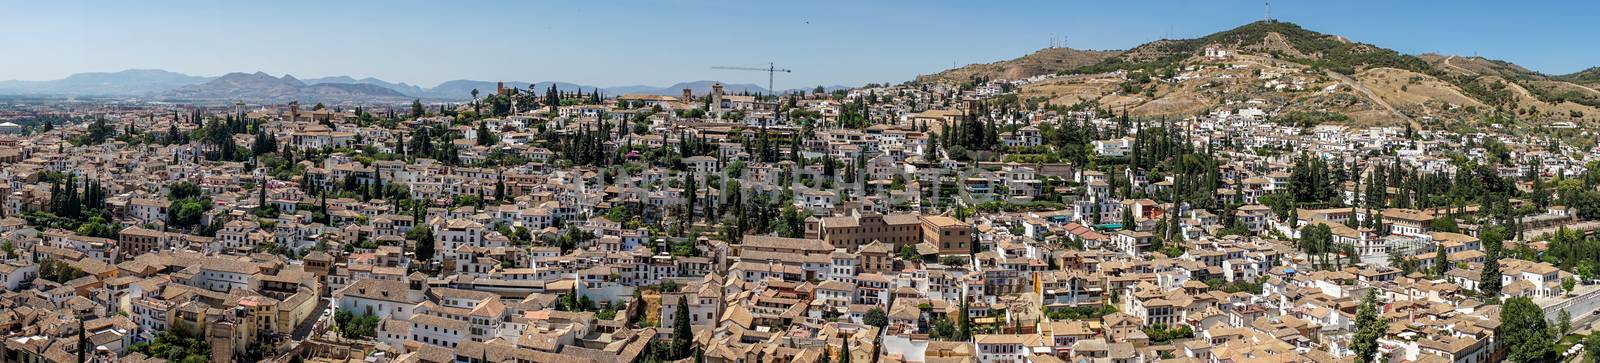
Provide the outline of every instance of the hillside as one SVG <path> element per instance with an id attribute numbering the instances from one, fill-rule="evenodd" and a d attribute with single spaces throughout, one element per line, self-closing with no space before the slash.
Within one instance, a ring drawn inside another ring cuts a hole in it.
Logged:
<path id="1" fill-rule="evenodd" d="M 1441 72 L 1463 80 L 1471 80 L 1484 88 L 1476 89 L 1469 83 L 1465 89 L 1479 92 L 1481 98 L 1487 101 L 1506 106 L 1520 114 L 1535 112 L 1539 114 L 1586 112 L 1591 113 L 1600 107 L 1600 94 L 1589 81 L 1600 81 L 1600 70 L 1587 74 L 1580 72 L 1571 75 L 1551 76 L 1530 70 L 1509 62 L 1478 57 L 1467 57 L 1432 54 L 1418 55 Z"/>
<path id="2" fill-rule="evenodd" d="M 1478 121 L 1495 114 L 1532 127 L 1562 120 L 1600 125 L 1600 92 L 1584 82 L 1600 79 L 1600 69 L 1559 76 L 1547 76 L 1508 62 L 1480 58 L 1427 54 L 1415 56 L 1333 35 L 1319 33 L 1285 22 L 1257 22 L 1194 39 L 1165 39 L 1147 43 L 1087 65 L 1058 72 L 1062 77 L 1022 87 L 1019 100 L 1070 105 L 1086 102 L 1128 111 L 1136 116 L 1184 117 L 1228 105 L 1245 103 L 1286 113 L 1337 113 L 1336 122 L 1354 125 L 1394 125 L 1447 126 L 1446 121 Z M 1207 48 L 1223 50 L 1225 54 L 1207 56 Z M 982 69 L 971 66 L 950 70 L 972 72 Z"/>
<path id="3" fill-rule="evenodd" d="M 947 81 L 962 82 L 975 78 L 1017 80 L 1039 75 L 1056 73 L 1098 63 L 1105 59 L 1120 54 L 1116 51 L 1079 50 L 1068 48 L 1047 48 L 1015 59 L 983 64 L 974 64 L 944 71 L 936 74 L 919 76 L 917 80 L 924 82 Z"/>
<path id="4" fill-rule="evenodd" d="M 1570 82 L 1579 83 L 1590 86 L 1600 86 L 1600 67 L 1593 67 L 1571 74 L 1563 75 L 1557 78 Z"/>
<path id="5" fill-rule="evenodd" d="M 1314 32 L 1286 22 L 1269 22 L 1261 21 L 1194 39 L 1160 40 L 1142 45 L 1096 64 L 1075 70 L 1074 73 L 1092 73 L 1119 70 L 1142 69 L 1151 70 L 1174 66 L 1202 53 L 1207 46 L 1215 46 L 1247 54 L 1259 55 L 1332 70 L 1345 74 L 1354 74 L 1356 70 L 1373 67 L 1388 67 L 1419 71 L 1427 69 L 1427 64 L 1419 59 L 1368 44 L 1352 42 L 1342 37 Z"/>

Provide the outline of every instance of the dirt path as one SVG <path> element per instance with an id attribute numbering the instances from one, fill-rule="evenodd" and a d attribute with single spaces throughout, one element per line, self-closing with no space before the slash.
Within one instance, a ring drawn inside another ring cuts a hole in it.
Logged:
<path id="1" fill-rule="evenodd" d="M 1453 68 L 1465 73 L 1476 76 L 1478 73 L 1462 67 L 1456 66 L 1450 63 L 1450 60 L 1457 56 L 1452 55 L 1446 57 L 1442 62 L 1446 67 Z"/>
<path id="2" fill-rule="evenodd" d="M 1580 84 L 1573 82 L 1566 82 L 1576 87 L 1584 89 L 1595 93 L 1600 94 L 1600 91 L 1582 84 Z"/>
<path id="3" fill-rule="evenodd" d="M 1375 103 L 1396 116 L 1410 123 L 1413 129 L 1418 130 L 1422 129 L 1419 123 L 1402 113 L 1382 99 L 1369 89 L 1359 82 L 1345 75 L 1329 70 L 1325 70 L 1325 74 L 1345 84 L 1350 86 Z"/>

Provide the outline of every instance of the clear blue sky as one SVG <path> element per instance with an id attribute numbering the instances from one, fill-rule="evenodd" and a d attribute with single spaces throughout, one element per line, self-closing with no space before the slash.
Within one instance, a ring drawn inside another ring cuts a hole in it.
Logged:
<path id="1" fill-rule="evenodd" d="M 1065 36 L 1070 47 L 1085 49 L 1124 49 L 1165 36 L 1193 38 L 1263 18 L 1263 1 L 710 1 L 572 1 L 544 2 L 328 1 L 90 1 L 3 1 L 0 8 L 0 79 L 48 80 L 79 72 L 155 68 L 200 75 L 261 71 L 307 78 L 334 75 L 368 76 L 429 86 L 451 79 L 566 81 L 605 86 L 660 84 L 704 79 L 765 84 L 763 73 L 711 70 L 712 65 L 757 66 L 771 60 L 796 72 L 778 76 L 779 88 L 875 82 L 898 82 L 960 64 L 1006 60 L 1047 46 L 1051 36 Z M 1288 1 L 1274 2 L 1272 16 L 1316 30 L 1411 53 L 1437 52 L 1504 59 L 1545 73 L 1568 73 L 1600 64 L 1600 1 Z"/>

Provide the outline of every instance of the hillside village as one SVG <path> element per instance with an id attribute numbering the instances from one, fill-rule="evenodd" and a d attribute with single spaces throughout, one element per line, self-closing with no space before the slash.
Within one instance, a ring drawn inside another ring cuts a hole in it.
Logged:
<path id="1" fill-rule="evenodd" d="M 201 106 L 160 102 L 0 101 L 0 360 L 7 362 L 923 362 L 1469 362 L 1554 360 L 1600 343 L 1593 331 L 1600 302 L 1600 146 L 1594 145 L 1595 105 L 1527 96 L 1489 104 L 1452 82 L 1403 68 L 1307 66 L 1282 34 L 1264 36 L 1265 46 L 1207 43 L 1161 67 L 1111 69 L 1109 64 L 1135 64 L 1134 53 L 1107 54 L 1072 71 L 1006 79 L 981 75 L 775 95 L 725 91 L 608 95 L 596 91 L 506 86 L 472 91 L 472 102 L 390 104 L 267 102 Z"/>

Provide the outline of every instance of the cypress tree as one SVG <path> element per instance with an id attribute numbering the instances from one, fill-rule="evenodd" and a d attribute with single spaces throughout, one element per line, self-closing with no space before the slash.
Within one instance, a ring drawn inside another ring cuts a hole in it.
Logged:
<path id="1" fill-rule="evenodd" d="M 850 345 L 850 339 L 847 337 L 843 339 L 843 343 L 841 349 L 839 363 L 850 363 L 852 358 L 851 350 Z"/>
<path id="2" fill-rule="evenodd" d="M 258 209 L 265 210 L 268 206 L 266 198 L 266 192 L 267 186 L 266 181 L 263 177 L 259 183 L 258 202 Z"/>
<path id="3" fill-rule="evenodd" d="M 77 355 L 76 353 L 77 363 L 86 363 L 86 354 L 88 349 L 89 343 L 86 338 L 84 321 L 80 316 L 78 320 L 77 345 Z"/>
<path id="4" fill-rule="evenodd" d="M 319 193 L 320 202 L 319 202 L 323 217 L 321 222 L 325 225 L 331 225 L 331 213 L 328 209 L 326 198 L 326 191 Z"/>
<path id="5" fill-rule="evenodd" d="M 694 212 L 698 198 L 697 193 L 698 189 L 696 183 L 693 172 L 686 172 L 685 174 L 682 188 L 684 191 L 686 199 L 686 210 L 688 214 L 686 221 L 688 223 L 692 223 L 694 219 Z"/>
<path id="6" fill-rule="evenodd" d="M 690 319 L 688 309 L 688 301 L 685 295 L 680 295 L 677 307 L 674 314 L 674 322 L 673 333 L 671 339 L 672 356 L 676 359 L 680 359 L 686 356 L 689 351 L 692 347 L 692 332 L 690 328 Z"/>
<path id="7" fill-rule="evenodd" d="M 1499 250 L 1494 248 L 1492 252 L 1486 249 L 1486 255 L 1483 269 L 1480 276 L 1479 291 L 1483 296 L 1490 297 L 1498 297 L 1502 288 L 1499 258 Z"/>
<path id="8" fill-rule="evenodd" d="M 957 336 L 958 335 L 957 340 L 965 341 L 972 339 L 972 331 L 971 320 L 968 313 L 968 303 L 964 295 L 959 307 L 958 315 L 959 321 Z"/>
<path id="9" fill-rule="evenodd" d="M 495 197 L 498 203 L 504 200 L 506 196 L 505 193 L 506 192 L 505 187 L 503 173 L 497 177 L 495 188 Z"/>
<path id="10" fill-rule="evenodd" d="M 1436 253 L 1434 259 L 1433 273 L 1436 278 L 1443 278 L 1450 269 L 1449 263 L 1445 249 L 1441 247 L 1436 247 Z"/>

